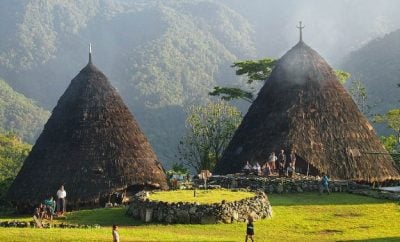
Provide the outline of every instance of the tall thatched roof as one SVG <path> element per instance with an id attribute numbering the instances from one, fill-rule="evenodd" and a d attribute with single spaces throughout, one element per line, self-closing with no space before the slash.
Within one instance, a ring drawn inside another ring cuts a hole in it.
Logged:
<path id="1" fill-rule="evenodd" d="M 120 191 L 128 187 L 134 186 L 167 189 L 166 176 L 150 144 L 130 112 L 117 92 L 111 85 L 104 74 L 92 64 L 90 59 L 89 64 L 73 79 L 65 92 L 59 100 L 42 132 L 10 189 L 8 195 L 10 199 L 19 203 L 36 203 L 55 193 L 61 184 L 65 184 L 68 196 L 69 204 L 96 204 L 102 196 L 106 195 L 113 191 Z"/>
<path id="2" fill-rule="evenodd" d="M 365 117 L 360 112 L 351 97 L 338 81 L 333 70 L 321 56 L 301 40 L 279 60 L 276 66 L 247 113 L 225 152 L 221 161 L 216 165 L 215 173 L 222 174 L 239 172 L 247 161 L 256 162 L 265 162 L 272 151 L 276 152 L 282 149 L 288 151 L 292 149 L 296 150 L 297 160 L 305 164 L 309 163 L 314 173 L 325 172 L 336 178 L 370 181 L 379 181 L 399 178 L 399 171 L 393 160 L 381 144 L 373 128 Z"/>

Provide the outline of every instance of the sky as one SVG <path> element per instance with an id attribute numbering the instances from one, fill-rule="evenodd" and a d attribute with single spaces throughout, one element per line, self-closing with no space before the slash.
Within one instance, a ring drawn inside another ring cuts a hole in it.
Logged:
<path id="1" fill-rule="evenodd" d="M 316 50 L 330 62 L 335 65 L 339 64 L 350 52 L 358 49 L 373 39 L 384 35 L 400 28 L 400 0 L 220 0 L 250 20 L 255 29 L 255 37 L 258 48 L 258 56 L 262 57 L 266 56 L 279 57 L 283 54 L 297 42 L 299 33 L 295 26 L 302 20 L 305 26 L 303 37 L 304 41 Z"/>

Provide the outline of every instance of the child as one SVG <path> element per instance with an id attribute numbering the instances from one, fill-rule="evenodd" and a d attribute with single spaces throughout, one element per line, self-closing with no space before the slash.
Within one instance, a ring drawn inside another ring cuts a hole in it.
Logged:
<path id="1" fill-rule="evenodd" d="M 121 240 L 119 240 L 118 225 L 114 224 L 112 228 L 113 242 L 118 242 Z"/>
<path id="2" fill-rule="evenodd" d="M 254 230 L 253 219 L 250 215 L 248 218 L 247 229 L 246 233 L 246 237 L 245 241 L 247 242 L 250 237 L 250 239 L 251 241 L 254 242 L 253 235 L 254 237 Z"/>

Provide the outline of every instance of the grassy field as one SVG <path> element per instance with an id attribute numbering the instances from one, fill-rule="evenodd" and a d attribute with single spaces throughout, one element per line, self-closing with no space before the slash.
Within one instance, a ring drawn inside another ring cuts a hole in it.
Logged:
<path id="1" fill-rule="evenodd" d="M 349 194 L 337 193 L 321 196 L 309 193 L 303 194 L 269 195 L 273 208 L 273 219 L 258 221 L 255 224 L 255 241 L 400 241 L 400 205 L 397 203 Z M 0 241 L 111 241 L 111 225 L 116 222 L 121 226 L 119 230 L 121 241 L 244 241 L 245 229 L 245 223 L 208 225 L 173 225 L 143 224 L 124 216 L 125 209 L 121 208 L 112 209 L 86 210 L 70 213 L 66 222 L 84 224 L 102 224 L 102 229 L 30 229 L 0 228 Z M 14 218 L 4 217 L 0 220 L 9 220 Z"/>
<path id="2" fill-rule="evenodd" d="M 162 192 L 157 192 L 149 195 L 149 199 L 152 200 L 171 202 L 187 201 L 188 202 L 197 202 L 201 204 L 219 203 L 223 200 L 228 201 L 226 202 L 236 201 L 247 198 L 256 196 L 255 194 L 250 192 L 237 191 L 223 190 L 196 190 L 196 197 L 193 196 L 193 191 L 185 190 L 176 190 L 172 191 Z"/>

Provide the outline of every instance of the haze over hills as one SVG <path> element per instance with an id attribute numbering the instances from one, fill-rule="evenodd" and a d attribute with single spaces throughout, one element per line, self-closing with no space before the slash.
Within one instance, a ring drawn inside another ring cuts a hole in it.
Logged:
<path id="1" fill-rule="evenodd" d="M 306 26 L 304 38 L 307 43 L 318 51 L 329 61 L 337 63 L 347 54 L 369 40 L 400 27 L 400 18 L 396 11 L 400 5 L 398 1 L 348 1 L 338 4 L 332 0 L 327 1 L 229 0 L 176 0 L 172 1 L 150 0 L 87 0 L 83 1 L 41 0 L 0 0 L 0 57 L 0 74 L 15 90 L 32 99 L 45 109 L 51 110 L 71 80 L 87 63 L 88 43 L 93 43 L 93 63 L 103 71 L 118 90 L 140 124 L 162 162 L 167 165 L 175 160 L 176 147 L 184 128 L 185 106 L 209 100 L 208 92 L 216 85 L 240 85 L 230 65 L 237 60 L 270 56 L 277 58 L 297 42 L 298 33 L 295 27 L 298 20 L 303 20 Z"/>
<path id="2" fill-rule="evenodd" d="M 184 116 L 183 108 L 189 104 L 202 102 L 208 99 L 208 92 L 217 83 L 228 82 L 234 75 L 229 65 L 235 60 L 253 56 L 255 51 L 250 27 L 245 19 L 222 4 L 205 1 L 84 1 L 27 1 L 14 5 L 10 1 L 0 2 L 4 22 L 0 29 L 10 37 L 0 40 L 0 73 L 9 80 L 14 89 L 37 101 L 45 108 L 52 109 L 70 81 L 87 62 L 88 43 L 93 42 L 93 61 L 109 78 L 119 91 L 141 125 L 162 160 L 174 158 L 175 150 L 184 126 Z M 4 11 L 9 5 L 13 5 L 13 11 Z"/>
<path id="3" fill-rule="evenodd" d="M 354 78 L 360 78 L 364 83 L 368 93 L 368 101 L 372 107 L 372 113 L 385 114 L 389 109 L 398 108 L 400 103 L 400 87 L 397 86 L 400 84 L 400 30 L 398 30 L 379 38 L 378 38 L 370 42 L 362 48 L 351 53 L 345 60 L 342 65 L 343 69 L 347 70 L 353 74 Z"/>

